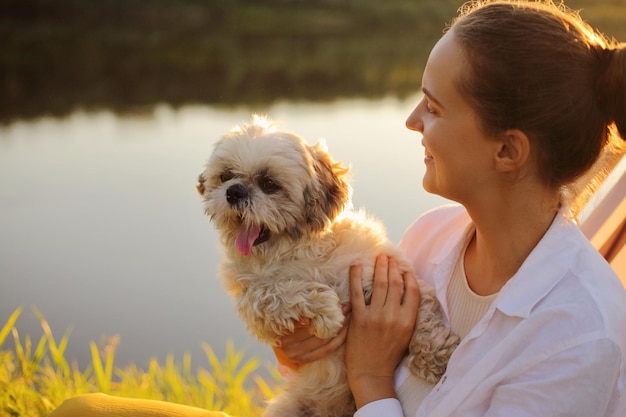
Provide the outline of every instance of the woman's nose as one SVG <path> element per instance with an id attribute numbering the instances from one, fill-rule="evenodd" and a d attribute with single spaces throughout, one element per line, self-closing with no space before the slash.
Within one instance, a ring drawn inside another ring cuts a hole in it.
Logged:
<path id="1" fill-rule="evenodd" d="M 421 116 L 420 106 L 421 102 L 419 103 L 411 113 L 406 120 L 405 124 L 408 129 L 419 132 L 419 133 L 423 133 L 423 124 Z"/>

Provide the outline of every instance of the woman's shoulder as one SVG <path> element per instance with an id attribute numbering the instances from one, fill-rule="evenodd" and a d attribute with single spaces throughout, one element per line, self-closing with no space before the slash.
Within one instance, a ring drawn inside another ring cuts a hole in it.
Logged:
<path id="1" fill-rule="evenodd" d="M 535 322 L 545 322 L 558 327 L 564 322 L 573 323 L 579 334 L 589 334 L 604 335 L 618 341 L 626 349 L 626 292 L 614 270 L 589 242 L 574 222 L 563 216 L 557 219 L 512 279 L 505 285 L 496 301 L 500 310 L 509 315 L 527 318 L 534 318 Z"/>
<path id="2" fill-rule="evenodd" d="M 571 265 L 561 286 L 561 301 L 565 304 L 571 303 L 573 299 L 578 298 L 576 311 L 581 320 L 589 320 L 594 317 L 605 326 L 607 331 L 614 334 L 621 334 L 622 347 L 626 349 L 626 292 L 621 281 L 615 271 L 597 251 L 590 245 L 581 246 L 576 252 Z M 601 325 L 594 325 L 595 329 L 602 329 Z M 619 322 L 618 328 L 613 327 Z"/>

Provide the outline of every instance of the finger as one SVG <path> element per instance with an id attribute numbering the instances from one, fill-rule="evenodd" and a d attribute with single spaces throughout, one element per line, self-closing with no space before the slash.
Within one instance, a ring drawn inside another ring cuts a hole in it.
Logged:
<path id="1" fill-rule="evenodd" d="M 311 327 L 297 326 L 294 329 L 293 333 L 287 334 L 282 336 L 278 338 L 278 346 L 286 346 L 301 343 L 309 339 L 314 337 L 310 328 Z"/>
<path id="2" fill-rule="evenodd" d="M 289 363 L 297 364 L 297 366 L 319 360 L 325 357 L 336 350 L 346 341 L 350 315 L 347 315 L 344 323 L 337 335 L 331 338 L 323 339 L 312 337 L 297 344 L 285 346 L 281 348 L 275 348 L 276 356 L 278 359 L 285 358 L 285 365 L 289 366 Z"/>
<path id="3" fill-rule="evenodd" d="M 374 271 L 373 286 L 371 305 L 373 307 L 385 305 L 387 299 L 388 285 L 388 257 L 384 255 L 379 255 L 376 260 Z"/>
<path id="4" fill-rule="evenodd" d="M 362 265 L 358 264 L 350 266 L 349 279 L 350 293 L 351 305 L 351 309 L 360 311 L 365 308 L 365 303 L 362 285 Z"/>
<path id="5" fill-rule="evenodd" d="M 349 315 L 351 313 L 352 309 L 351 304 L 342 304 L 341 306 L 342 312 L 344 316 L 345 317 Z"/>
<path id="6" fill-rule="evenodd" d="M 279 347 L 288 358 L 294 360 L 302 362 L 304 357 L 308 356 L 308 353 L 314 351 L 328 342 L 330 338 L 326 339 L 322 339 L 311 335 L 307 339 L 292 341 L 282 339 L 282 343 Z"/>
<path id="7" fill-rule="evenodd" d="M 401 305 L 404 291 L 404 279 L 403 275 L 400 270 L 397 260 L 393 257 L 388 257 L 388 280 L 387 303 L 392 305 L 397 306 Z"/>
<path id="8" fill-rule="evenodd" d="M 421 295 L 419 285 L 417 281 L 417 278 L 413 272 L 408 271 L 403 273 L 404 292 L 402 302 L 403 305 L 415 306 L 417 309 L 419 306 Z"/>
<path id="9" fill-rule="evenodd" d="M 285 345 L 293 344 L 312 337 L 312 332 L 310 328 L 311 319 L 306 317 L 298 320 L 293 320 L 293 329 L 291 332 L 278 337 L 274 341 L 274 345 L 279 347 Z"/>

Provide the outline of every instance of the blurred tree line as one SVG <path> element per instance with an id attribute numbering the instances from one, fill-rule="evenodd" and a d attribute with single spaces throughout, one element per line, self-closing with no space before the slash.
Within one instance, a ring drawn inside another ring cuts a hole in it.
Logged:
<path id="1" fill-rule="evenodd" d="M 331 100 L 341 97 L 361 97 L 374 98 L 390 95 L 403 97 L 419 89 L 422 68 L 430 50 L 463 0 L 46 0 L 0 0 L 0 122 L 46 115 L 64 115 L 76 109 L 108 108 L 120 112 L 130 112 L 164 102 L 174 106 L 197 103 L 227 106 L 245 104 L 270 103 L 279 99 L 302 100 Z M 626 0 L 572 0 L 567 3 L 574 8 L 583 8 L 582 16 L 614 37 L 626 40 Z"/>

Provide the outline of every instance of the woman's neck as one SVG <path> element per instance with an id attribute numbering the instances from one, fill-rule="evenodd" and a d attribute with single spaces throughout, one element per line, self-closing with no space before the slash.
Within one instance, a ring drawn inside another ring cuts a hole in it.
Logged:
<path id="1" fill-rule="evenodd" d="M 517 271 L 550 227 L 560 207 L 560 195 L 556 193 L 546 194 L 544 198 L 538 199 L 525 198 L 520 194 L 515 194 L 512 199 L 498 198 L 498 204 L 486 206 L 484 210 L 466 206 L 476 228 L 475 233 L 470 242 L 465 253 L 465 270 L 470 288 L 479 295 L 489 295 L 499 292 L 504 285 Z"/>

